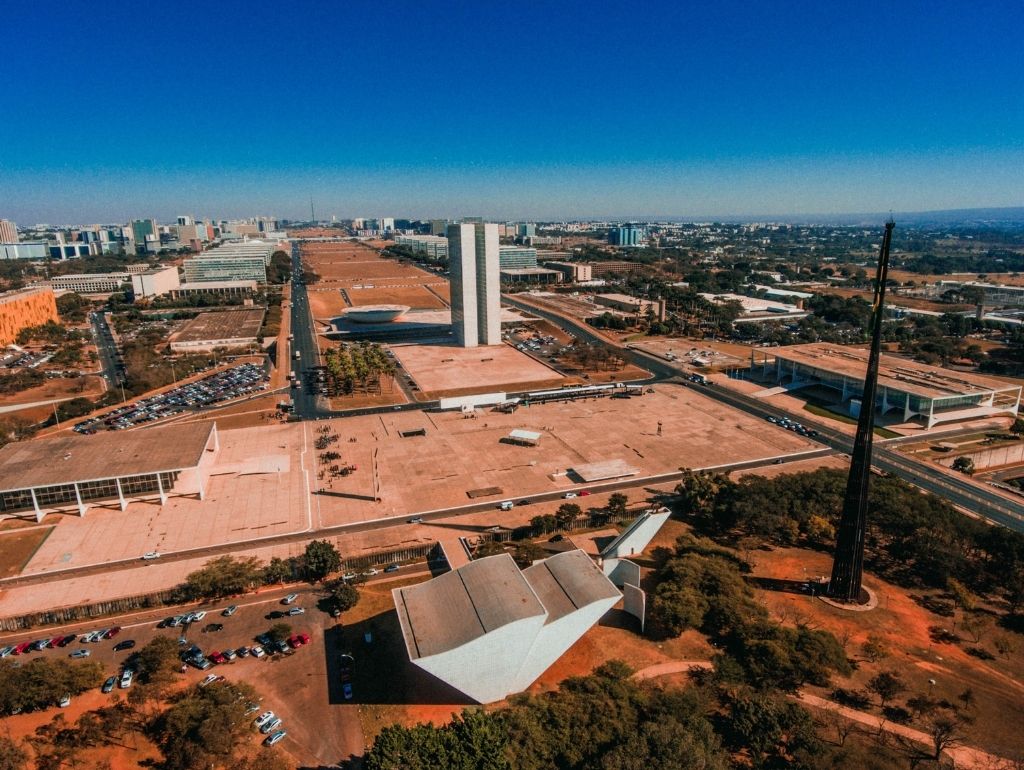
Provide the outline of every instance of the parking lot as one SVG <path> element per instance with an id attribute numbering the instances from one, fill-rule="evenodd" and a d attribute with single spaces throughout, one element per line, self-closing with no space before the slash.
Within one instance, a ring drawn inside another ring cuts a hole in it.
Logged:
<path id="1" fill-rule="evenodd" d="M 135 653 L 156 636 L 168 636 L 178 640 L 183 654 L 197 646 L 205 658 L 223 657 L 224 662 L 201 669 L 187 664 L 180 681 L 197 685 L 212 675 L 232 681 L 249 681 L 262 697 L 252 713 L 253 719 L 270 710 L 283 722 L 275 729 L 285 729 L 288 735 L 277 747 L 291 755 L 299 766 L 335 765 L 357 741 L 362 748 L 355 706 L 329 698 L 327 655 L 335 662 L 348 651 L 338 648 L 334 619 L 317 608 L 318 595 L 308 589 L 293 589 L 298 595 L 293 605 L 281 604 L 287 589 L 277 589 L 264 594 L 197 606 L 193 611 L 207 613 L 197 621 L 173 627 L 153 612 L 106 621 L 107 626 L 82 624 L 30 634 L 6 635 L 0 642 L 0 650 L 26 643 L 59 640 L 40 649 L 5 656 L 4 663 L 35 657 L 68 658 L 83 649 L 89 651 L 88 659 L 101 661 L 108 677 L 115 677 L 108 696 L 113 699 L 135 684 L 122 688 L 119 681 L 125 669 L 132 669 Z M 282 621 L 292 627 L 281 652 L 266 653 L 256 658 L 251 653 L 252 646 L 262 646 L 257 638 Z M 122 623 L 114 635 L 93 641 L 81 641 L 92 633 L 117 628 L 113 623 Z M 305 613 L 278 619 L 271 614 L 302 606 Z M 255 744 L 267 738 L 253 725 L 253 740 Z M 234 601 L 238 609 L 228 617 L 221 613 Z M 203 632 L 213 624 L 222 628 Z M 23 717 L 5 717 L 11 721 Z M 251 650 L 243 655 L 240 648 Z"/>
<path id="2" fill-rule="evenodd" d="M 194 410 L 266 390 L 268 386 L 268 377 L 263 367 L 249 362 L 207 376 L 199 380 L 123 406 L 112 411 L 75 424 L 73 430 L 86 435 L 102 430 L 121 430 L 152 422 L 190 410 Z"/>

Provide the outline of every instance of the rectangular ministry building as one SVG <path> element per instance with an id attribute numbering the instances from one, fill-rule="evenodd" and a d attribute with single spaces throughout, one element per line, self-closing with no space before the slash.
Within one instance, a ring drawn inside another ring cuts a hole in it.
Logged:
<path id="1" fill-rule="evenodd" d="M 1001 415 L 1016 415 L 1019 409 L 1022 387 L 996 378 L 972 373 L 954 371 L 883 354 L 880 359 L 877 398 L 878 410 L 883 414 L 894 411 L 902 412 L 903 422 L 916 418 L 923 421 L 929 429 L 939 423 Z M 813 343 L 776 349 L 774 373 L 776 382 L 794 388 L 816 385 L 832 388 L 839 392 L 844 403 L 851 399 L 859 400 L 862 394 L 869 353 L 868 349 L 839 346 L 828 343 Z M 766 363 L 766 374 L 770 373 L 772 363 Z"/>
<path id="2" fill-rule="evenodd" d="M 195 495 L 204 499 L 209 470 L 220 448 L 215 422 L 187 424 L 121 432 L 105 432 L 93 436 L 67 435 L 11 443 L 0 449 L 0 519 L 33 515 L 38 522 L 49 512 L 72 510 L 83 516 L 90 505 L 118 505 L 123 512 L 131 500 L 158 498 L 163 505 L 169 496 Z"/>
<path id="3" fill-rule="evenodd" d="M 452 330 L 458 344 L 464 347 L 501 344 L 499 239 L 497 223 L 450 224 L 448 231 Z"/>

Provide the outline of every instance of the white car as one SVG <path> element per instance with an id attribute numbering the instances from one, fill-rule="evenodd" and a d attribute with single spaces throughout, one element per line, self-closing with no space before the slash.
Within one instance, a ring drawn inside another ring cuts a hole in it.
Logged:
<path id="1" fill-rule="evenodd" d="M 292 592 L 282 599 L 281 603 L 286 605 L 291 604 L 298 598 L 298 594 Z"/>
<path id="2" fill-rule="evenodd" d="M 380 569 L 372 568 L 362 573 L 365 576 L 374 576 L 380 573 Z"/>
<path id="3" fill-rule="evenodd" d="M 294 616 L 297 615 L 304 614 L 305 610 L 301 607 L 293 607 L 286 613 L 290 616 Z"/>
<path id="4" fill-rule="evenodd" d="M 140 557 L 144 560 L 154 560 L 160 558 L 160 552 L 150 551 L 152 552 L 147 552 Z"/>
<path id="5" fill-rule="evenodd" d="M 563 499 L 573 499 L 578 497 L 577 493 L 573 492 L 568 492 L 563 495 Z"/>
<path id="6" fill-rule="evenodd" d="M 266 653 L 262 646 L 256 645 L 251 648 L 250 652 L 254 658 L 260 658 L 265 657 Z"/>
<path id="7" fill-rule="evenodd" d="M 198 611 L 191 614 L 191 622 L 198 622 L 202 620 L 206 617 L 207 613 L 206 611 Z"/>
<path id="8" fill-rule="evenodd" d="M 126 689 L 130 687 L 132 683 L 134 671 L 130 669 L 125 669 L 120 678 L 119 687 L 122 689 Z"/>
<path id="9" fill-rule="evenodd" d="M 198 683 L 200 687 L 204 687 L 218 680 L 218 675 L 212 674 L 206 676 L 206 677 Z"/>
<path id="10" fill-rule="evenodd" d="M 260 727 L 260 733 L 266 734 L 278 729 L 283 722 L 284 721 L 280 718 L 275 717 Z"/>
<path id="11" fill-rule="evenodd" d="M 254 720 L 254 724 L 258 727 L 262 728 L 266 724 L 275 718 L 275 715 L 273 711 L 266 711 Z"/>
<path id="12" fill-rule="evenodd" d="M 59 702 L 59 708 L 65 708 L 71 705 L 71 698 L 70 694 L 66 694 Z"/>

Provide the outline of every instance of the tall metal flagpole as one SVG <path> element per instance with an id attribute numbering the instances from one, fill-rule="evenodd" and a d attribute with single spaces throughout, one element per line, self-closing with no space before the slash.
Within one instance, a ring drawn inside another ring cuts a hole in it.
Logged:
<path id="1" fill-rule="evenodd" d="M 861 602 L 863 563 L 876 397 L 884 300 L 891 240 L 894 222 L 890 219 L 886 224 L 877 270 L 872 319 L 870 352 L 842 514 L 837 532 L 837 540 L 830 582 L 827 589 L 827 596 L 840 602 L 857 603 Z"/>

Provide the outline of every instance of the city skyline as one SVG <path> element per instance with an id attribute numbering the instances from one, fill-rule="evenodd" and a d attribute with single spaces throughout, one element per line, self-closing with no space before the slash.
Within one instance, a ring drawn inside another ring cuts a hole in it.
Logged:
<path id="1" fill-rule="evenodd" d="M 710 9 L 655 6 L 638 15 L 622 4 L 566 4 L 544 9 L 464 9 L 454 5 L 298 6 L 273 35 L 242 34 L 215 22 L 190 25 L 178 35 L 149 34 L 203 12 L 200 6 L 127 13 L 71 2 L 52 20 L 27 7 L 10 10 L 11 38 L 8 117 L 0 127 L 0 197 L 14 221 L 105 221 L 152 215 L 169 219 L 185 209 L 234 216 L 263 209 L 291 219 L 307 217 L 310 194 L 325 218 L 400 211 L 417 218 L 471 215 L 525 219 L 746 217 L 1008 206 L 1024 201 L 1024 83 L 1013 36 L 1024 20 L 1020 8 L 993 4 L 966 12 L 955 4 L 896 4 L 848 11 L 807 4 L 787 11 L 729 3 Z M 81 57 L 74 47 L 49 44 L 116 15 L 120 39 L 101 56 Z M 222 18 L 261 16 L 261 4 L 227 5 Z M 369 17 L 388 21 L 369 35 L 359 21 Z M 48 112 L 47 98 L 64 95 L 63 113 Z M 105 97 L 122 109 L 99 109 Z"/>

